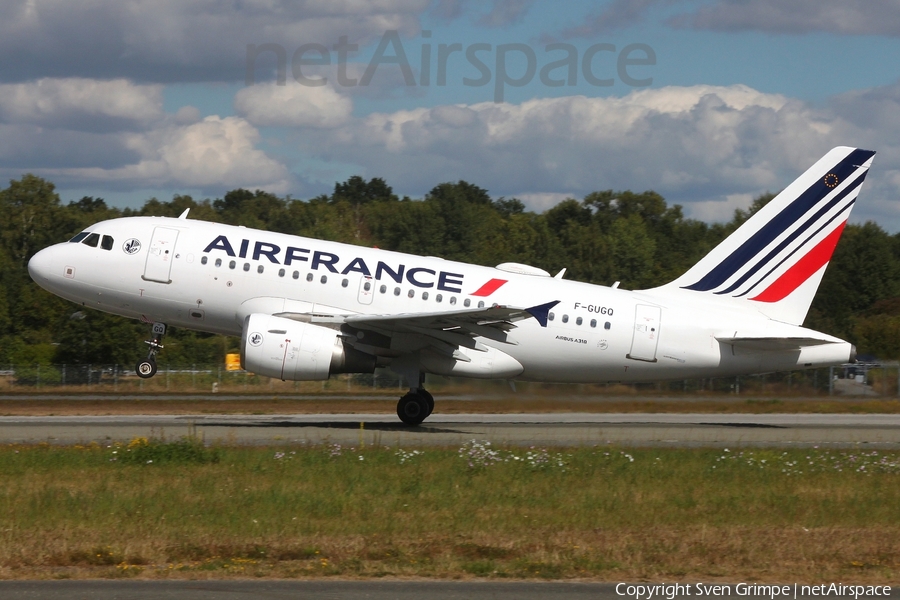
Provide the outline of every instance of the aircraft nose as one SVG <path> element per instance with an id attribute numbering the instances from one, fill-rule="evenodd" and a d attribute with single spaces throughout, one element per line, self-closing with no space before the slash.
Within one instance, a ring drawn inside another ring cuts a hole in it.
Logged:
<path id="1" fill-rule="evenodd" d="M 40 284 L 49 280 L 53 267 L 53 248 L 51 247 L 40 251 L 31 257 L 28 263 L 28 271 L 30 276 L 35 282 Z"/>

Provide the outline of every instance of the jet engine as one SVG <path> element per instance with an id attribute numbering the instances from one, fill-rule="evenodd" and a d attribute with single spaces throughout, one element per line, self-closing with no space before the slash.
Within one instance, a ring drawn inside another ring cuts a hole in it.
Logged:
<path id="1" fill-rule="evenodd" d="M 337 330 L 270 315 L 255 313 L 245 318 L 241 346 L 241 364 L 244 369 L 257 374 L 284 380 L 325 380 L 332 374 L 343 373 L 373 373 L 375 368 L 375 357 L 345 345 Z"/>

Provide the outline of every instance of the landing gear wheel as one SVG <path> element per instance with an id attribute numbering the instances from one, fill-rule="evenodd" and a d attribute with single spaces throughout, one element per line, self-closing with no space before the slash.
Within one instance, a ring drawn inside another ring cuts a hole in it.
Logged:
<path id="1" fill-rule="evenodd" d="M 136 372 L 139 377 L 145 379 L 153 377 L 157 371 L 157 366 L 155 360 L 145 359 L 136 364 Z"/>
<path id="2" fill-rule="evenodd" d="M 135 370 L 138 376 L 143 379 L 147 379 L 153 377 L 157 372 L 156 355 L 163 347 L 161 340 L 166 330 L 166 325 L 159 322 L 153 322 L 152 331 L 153 336 L 151 340 L 145 342 L 150 348 L 147 358 L 137 363 Z"/>
<path id="3" fill-rule="evenodd" d="M 398 400 L 397 411 L 398 416 L 403 423 L 407 425 L 414 426 L 419 425 L 429 415 L 429 406 L 427 400 L 415 392 L 409 392 Z"/>
<path id="4" fill-rule="evenodd" d="M 419 396 L 426 402 L 427 406 L 427 411 L 426 418 L 431 415 L 434 409 L 435 403 L 433 396 L 429 392 L 424 389 L 419 389 L 418 392 Z"/>

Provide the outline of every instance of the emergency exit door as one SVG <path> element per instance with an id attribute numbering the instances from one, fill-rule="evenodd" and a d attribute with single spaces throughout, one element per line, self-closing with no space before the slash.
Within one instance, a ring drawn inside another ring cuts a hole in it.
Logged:
<path id="1" fill-rule="evenodd" d="M 360 304 L 368 305 L 372 303 L 375 292 L 375 284 L 373 279 L 369 275 L 361 277 L 358 293 L 358 300 Z"/>
<path id="2" fill-rule="evenodd" d="M 627 358 L 637 360 L 652 362 L 656 362 L 656 354 L 659 336 L 661 309 L 657 306 L 637 305 L 636 310 L 632 344 L 630 352 L 627 354 Z"/>
<path id="3" fill-rule="evenodd" d="M 144 280 L 166 283 L 171 283 L 171 268 L 175 255 L 174 251 L 179 230 L 163 227 L 156 227 L 153 232 L 145 265 Z"/>

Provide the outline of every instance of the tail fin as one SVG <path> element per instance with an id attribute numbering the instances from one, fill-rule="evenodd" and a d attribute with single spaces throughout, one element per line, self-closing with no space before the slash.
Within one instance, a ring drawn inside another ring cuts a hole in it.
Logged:
<path id="1" fill-rule="evenodd" d="M 837 147 L 830 151 L 683 275 L 664 288 L 674 287 L 750 303 L 761 312 L 773 319 L 796 325 L 802 324 L 876 152 L 846 147 Z"/>

